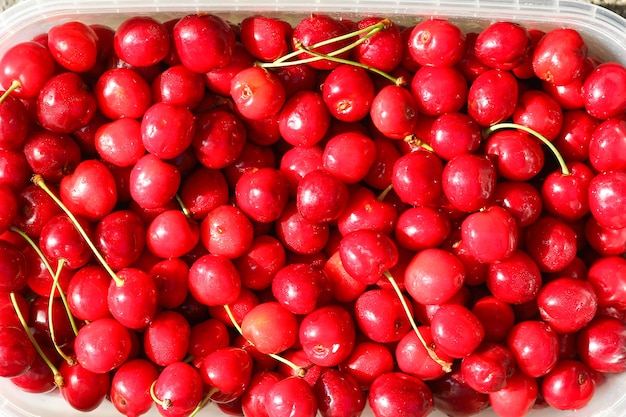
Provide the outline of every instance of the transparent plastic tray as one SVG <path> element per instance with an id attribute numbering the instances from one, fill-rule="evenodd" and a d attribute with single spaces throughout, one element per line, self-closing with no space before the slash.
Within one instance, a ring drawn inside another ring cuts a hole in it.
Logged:
<path id="1" fill-rule="evenodd" d="M 278 0 L 108 0 L 24 0 L 0 14 L 0 57 L 12 44 L 29 39 L 60 23 L 73 20 L 80 20 L 87 24 L 100 23 L 115 27 L 126 18 L 135 15 L 149 15 L 162 21 L 199 11 L 217 14 L 234 23 L 253 13 L 284 18 L 293 22 L 313 12 L 324 13 L 350 18 L 372 15 L 388 17 L 400 24 L 413 24 L 426 17 L 435 16 L 451 20 L 466 30 L 479 30 L 494 21 L 505 20 L 518 22 L 528 28 L 547 30 L 559 27 L 569 27 L 578 30 L 584 38 L 593 54 L 604 61 L 616 61 L 626 66 L 626 20 L 611 11 L 586 2 L 570 0 L 518 0 L 514 1 L 490 0 L 292 0 L 288 1 Z M 30 394 L 19 390 L 6 379 L 0 378 L 0 417 L 70 417 L 87 415 L 69 407 L 57 391 L 50 394 Z M 609 376 L 597 389 L 594 398 L 585 408 L 575 411 L 559 411 L 548 408 L 533 410 L 528 416 L 535 417 L 626 417 L 626 373 Z M 89 414 L 101 417 L 120 416 L 110 402 L 105 401 L 97 410 Z M 223 416 L 215 405 L 210 405 L 198 415 L 205 416 Z M 478 417 L 494 417 L 494 413 L 487 409 Z M 442 413 L 435 411 L 430 416 L 443 417 Z M 156 417 L 158 412 L 154 409 L 147 415 Z M 366 410 L 363 416 L 372 416 L 371 412 Z"/>

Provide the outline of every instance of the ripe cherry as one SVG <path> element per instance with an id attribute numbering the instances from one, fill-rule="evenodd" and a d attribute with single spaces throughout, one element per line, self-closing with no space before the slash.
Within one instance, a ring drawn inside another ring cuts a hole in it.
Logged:
<path id="1" fill-rule="evenodd" d="M 422 417 L 428 415 L 434 408 L 433 396 L 429 388 L 419 378 L 399 372 L 389 372 L 380 376 L 373 382 L 368 395 L 368 402 L 373 411 L 377 416 L 386 417 L 406 417 L 411 416 Z"/>

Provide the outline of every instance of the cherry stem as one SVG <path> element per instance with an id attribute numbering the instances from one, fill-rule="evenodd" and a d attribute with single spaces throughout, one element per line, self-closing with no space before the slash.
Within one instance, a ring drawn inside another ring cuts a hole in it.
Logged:
<path id="1" fill-rule="evenodd" d="M 405 79 L 401 77 L 396 78 L 382 71 L 377 68 L 354 61 L 333 56 L 329 54 L 323 54 L 313 51 L 308 48 L 298 44 L 298 48 L 312 55 L 321 59 L 324 59 L 342 64 L 350 65 L 356 67 L 362 68 L 369 71 L 379 75 L 385 78 L 393 83 L 394 85 L 401 86 L 405 85 L 406 83 Z"/>
<path id="2" fill-rule="evenodd" d="M 157 397 L 154 389 L 157 381 L 153 381 L 150 387 L 149 392 L 152 399 L 156 404 L 160 406 L 165 410 L 169 409 L 172 405 L 172 404 L 171 400 L 167 399 L 166 400 L 162 400 Z"/>
<path id="3" fill-rule="evenodd" d="M 389 193 L 390 192 L 393 190 L 393 185 L 391 184 L 385 188 L 377 197 L 377 201 L 384 201 L 384 200 Z"/>
<path id="4" fill-rule="evenodd" d="M 431 152 L 434 152 L 434 150 L 431 146 L 424 142 L 415 135 L 414 134 L 410 134 L 403 139 L 411 148 L 412 151 L 417 151 L 415 150 L 423 149 L 427 150 Z"/>
<path id="5" fill-rule="evenodd" d="M 42 176 L 36 173 L 32 178 L 32 182 L 46 192 L 60 208 L 64 211 L 90 248 L 92 252 L 107 272 L 120 288 L 125 282 L 120 278 L 117 275 L 108 264 L 93 243 L 82 226 L 80 224 L 75 216 L 49 188 L 46 184 Z"/>
<path id="6" fill-rule="evenodd" d="M 267 355 L 279 362 L 280 362 L 288 366 L 295 371 L 295 374 L 300 377 L 304 377 L 308 371 L 305 368 L 301 367 L 286 359 L 277 354 L 269 353 Z M 229 305 L 225 304 L 223 306 L 228 316 L 236 330 L 243 336 L 243 333 L 241 327 L 237 322 L 231 309 Z M 252 344 L 249 340 L 248 342 Z"/>
<path id="7" fill-rule="evenodd" d="M 61 374 L 57 368 L 43 351 L 38 343 L 32 334 L 28 325 L 21 311 L 14 293 L 10 293 L 10 297 L 12 304 L 17 316 L 34 348 L 50 369 L 54 376 L 55 384 L 59 387 L 64 387 L 64 380 Z"/>
<path id="8" fill-rule="evenodd" d="M 182 200 L 182 198 L 177 194 L 176 193 L 175 198 L 181 209 L 184 215 L 189 219 L 191 219 L 191 214 L 186 206 Z"/>
<path id="9" fill-rule="evenodd" d="M 451 368 L 452 364 L 441 359 L 433 349 L 426 342 L 418 328 L 416 323 L 411 313 L 405 298 L 400 289 L 395 279 L 387 269 L 383 273 L 390 283 L 400 300 L 407 317 L 414 331 L 431 358 L 442 367 L 445 372 L 451 372 Z"/>
<path id="10" fill-rule="evenodd" d="M 58 286 L 58 279 L 65 263 L 65 259 L 59 259 L 56 273 L 53 276 L 53 284 L 52 288 L 50 292 L 48 303 L 48 323 L 49 331 L 52 343 L 59 355 L 69 364 L 73 366 L 75 363 L 74 359 L 64 353 L 57 341 L 56 334 L 53 321 L 53 313 L 54 290 L 55 286 Z M 77 333 L 77 329 L 72 325 L 75 336 Z M 69 318 L 71 315 L 67 309 L 67 306 L 65 306 Z"/>
<path id="11" fill-rule="evenodd" d="M 214 387 L 211 387 L 209 391 L 205 396 L 201 402 L 200 402 L 189 416 L 189 417 L 193 417 L 197 415 L 199 411 L 203 409 L 210 401 L 212 396 L 220 390 Z"/>
<path id="12" fill-rule="evenodd" d="M 58 280 L 60 273 L 60 269 L 57 269 L 57 272 L 53 271 L 49 262 L 41 250 L 30 237 L 23 230 L 11 225 L 10 230 L 20 235 L 36 253 L 43 263 L 53 280 L 50 298 L 52 299 L 55 291 L 57 290 L 67 312 L 73 331 L 75 335 L 79 332 L 73 316 L 70 311 L 66 295 L 58 284 Z"/>
<path id="13" fill-rule="evenodd" d="M 362 34 L 366 35 L 349 45 L 336 51 L 331 52 L 328 56 L 338 55 L 359 45 L 359 44 L 364 42 L 376 33 L 382 30 L 386 30 L 390 25 L 390 19 L 384 19 L 365 28 L 319 42 L 310 46 L 309 49 L 314 49 L 345 40 Z M 322 58 L 316 57 L 308 58 L 295 61 L 287 61 L 290 59 L 296 57 L 302 53 L 303 49 L 297 49 L 283 56 L 270 63 L 261 63 L 260 67 L 273 68 L 299 64 L 303 64 L 320 60 Z M 327 58 L 326 54 L 323 58 Z"/>
<path id="14" fill-rule="evenodd" d="M 571 175 L 566 163 L 562 156 L 558 150 L 545 136 L 531 128 L 520 124 L 508 122 L 502 122 L 489 127 L 485 131 L 485 136 L 489 136 L 492 133 L 498 130 L 510 128 L 515 129 L 521 130 L 531 135 L 540 140 L 543 144 L 547 146 L 555 156 L 560 165 L 561 169 L 563 175 Z"/>
<path id="15" fill-rule="evenodd" d="M 21 86 L 21 83 L 17 80 L 13 80 L 10 86 L 0 97 L 0 103 L 2 103 L 13 91 Z"/>

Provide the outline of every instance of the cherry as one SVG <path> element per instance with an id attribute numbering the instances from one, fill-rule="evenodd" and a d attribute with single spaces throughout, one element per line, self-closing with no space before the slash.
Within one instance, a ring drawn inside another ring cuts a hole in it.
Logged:
<path id="1" fill-rule="evenodd" d="M 241 289 L 241 281 L 238 273 L 231 260 L 223 255 L 213 254 L 206 254 L 197 259 L 190 267 L 188 280 L 190 293 L 199 301 L 208 306 L 228 304 L 234 301 L 238 296 Z"/>
<path id="2" fill-rule="evenodd" d="M 340 306 L 331 305 L 318 308 L 304 317 L 299 328 L 299 341 L 308 358 L 314 363 L 324 367 L 330 367 L 335 366 L 347 359 L 352 350 L 355 343 L 356 334 L 354 322 L 347 310 Z"/>
<path id="3" fill-rule="evenodd" d="M 338 134 L 328 139 L 323 149 L 322 162 L 324 169 L 345 183 L 349 184 L 353 184 L 362 180 L 368 173 L 375 160 L 376 154 L 376 147 L 373 140 L 367 136 L 356 131 L 352 131 Z"/>
<path id="4" fill-rule="evenodd" d="M 363 292 L 356 300 L 355 306 L 356 320 L 357 324 L 360 330 L 373 341 L 383 343 L 387 343 L 400 340 L 410 329 L 410 323 L 399 298 L 392 289 L 374 289 Z M 385 305 L 386 309 L 380 310 L 374 307 L 374 302 L 377 305 Z"/>
<path id="5" fill-rule="evenodd" d="M 271 283 L 272 293 L 280 304 L 294 314 L 308 314 L 313 312 L 317 307 L 322 305 L 327 302 L 330 297 L 329 281 L 322 269 L 303 263 L 292 263 L 277 270 Z"/>
<path id="6" fill-rule="evenodd" d="M 99 110 L 108 118 L 114 120 L 120 118 L 133 118 L 137 119 L 141 118 L 152 102 L 152 97 L 150 85 L 140 74 L 133 70 L 128 68 L 113 68 L 106 71 L 99 77 L 94 89 L 94 93 L 96 97 Z"/>
<path id="7" fill-rule="evenodd" d="M 60 258 L 70 268 L 75 270 L 83 266 L 92 259 L 92 254 L 91 250 L 81 234 L 77 230 L 72 221 L 64 214 L 58 214 L 50 219 L 42 229 L 39 244 L 42 252 L 45 256 L 53 265 L 58 264 Z M 79 223 L 84 228 L 90 229 L 84 219 L 78 218 Z M 88 230 L 87 235 L 91 234 Z"/>
<path id="8" fill-rule="evenodd" d="M 587 56 L 587 46 L 583 38 L 577 31 L 567 28 L 557 28 L 547 32 L 540 40 L 534 49 L 532 63 L 534 72 L 538 78 L 548 81 L 557 85 L 565 85 L 574 81 L 582 75 L 584 61 Z"/>
<path id="9" fill-rule="evenodd" d="M 549 282 L 542 287 L 537 297 L 537 302 L 541 316 L 557 333 L 574 333 L 586 326 L 594 317 L 597 309 L 598 299 L 593 286 L 590 282 L 574 278 L 562 277 Z M 573 307 L 578 313 L 573 317 L 571 313 Z M 564 309 L 563 306 L 569 306 Z"/>
<path id="10" fill-rule="evenodd" d="M 1 360 L 0 373 L 1 377 L 11 378 L 23 375 L 28 371 L 35 361 L 37 353 L 33 345 L 28 338 L 24 329 L 3 324 L 0 328 L 0 356 Z"/>
<path id="11" fill-rule="evenodd" d="M 551 97 L 545 92 L 538 90 L 528 90 L 521 93 L 517 106 L 512 115 L 513 122 L 525 126 L 543 135 L 546 139 L 551 140 L 555 139 L 561 130 L 562 124 L 562 111 L 560 105 Z"/>
<path id="12" fill-rule="evenodd" d="M 338 365 L 338 369 L 347 375 L 351 375 L 363 390 L 369 390 L 371 384 L 377 377 L 394 369 L 394 360 L 390 351 L 385 344 L 367 341 L 357 342 L 348 358 Z"/>
<path id="13" fill-rule="evenodd" d="M 60 65 L 69 70 L 75 72 L 85 72 L 90 70 L 96 63 L 98 55 L 98 36 L 90 26 L 78 21 L 69 21 L 69 22 L 58 24 L 52 27 L 48 32 L 48 47 L 52 56 Z"/>
<path id="14" fill-rule="evenodd" d="M 257 222 L 264 223 L 268 223 L 279 219 L 284 212 L 286 206 L 288 201 L 288 185 L 283 176 L 280 170 L 268 167 L 250 170 L 243 173 L 235 185 L 235 198 L 239 207 L 248 217 Z"/>
<path id="15" fill-rule="evenodd" d="M 189 339 L 191 330 L 189 324 L 183 315 L 177 312 L 165 310 L 156 314 L 151 322 L 145 329 L 143 340 L 143 347 L 146 355 L 155 365 L 164 367 L 173 363 L 183 360 L 188 352 Z"/>
<path id="16" fill-rule="evenodd" d="M 180 417 L 188 415 L 198 406 L 202 399 L 203 393 L 203 382 L 199 372 L 195 367 L 185 362 L 174 362 L 163 369 L 159 374 L 150 389 L 156 408 L 161 415 L 169 417 Z"/>
<path id="17" fill-rule="evenodd" d="M 66 294 L 70 311 L 74 317 L 81 320 L 94 321 L 100 318 L 109 317 L 111 314 L 108 307 L 107 300 L 108 289 L 111 279 L 105 269 L 97 265 L 88 265 L 75 272 L 69 282 Z"/>
<path id="18" fill-rule="evenodd" d="M 227 22 L 218 16 L 211 14 L 198 14 L 185 15 L 174 24 L 172 36 L 177 55 L 183 65 L 194 72 L 205 73 L 228 64 L 231 58 L 235 40 L 234 32 Z M 205 48 L 210 48 L 211 53 L 206 53 Z"/>
<path id="19" fill-rule="evenodd" d="M 444 19 L 426 19 L 415 26 L 411 31 L 409 39 L 409 51 L 412 57 L 419 65 L 426 66 L 434 66 L 451 67 L 458 63 L 465 53 L 466 43 L 466 36 L 458 26 Z"/>
<path id="20" fill-rule="evenodd" d="M 505 258 L 490 264 L 486 282 L 487 286 L 492 294 L 501 301 L 512 304 L 522 304 L 534 300 L 542 288 L 543 278 L 538 265 L 527 253 L 521 250 L 515 250 L 512 254 Z"/>
<path id="21" fill-rule="evenodd" d="M 86 369 L 79 364 L 73 365 L 63 362 L 59 368 L 59 370 L 63 378 L 64 383 L 60 390 L 61 393 L 66 402 L 73 408 L 83 412 L 87 412 L 95 410 L 104 400 L 109 390 L 111 377 L 109 373 L 95 373 Z"/>
<path id="22" fill-rule="evenodd" d="M 442 114 L 435 119 L 431 127 L 428 142 L 432 148 L 434 153 L 442 159 L 449 160 L 462 153 L 471 153 L 477 150 L 482 139 L 480 128 L 474 119 L 464 113 L 458 112 L 451 112 Z"/>
<path id="23" fill-rule="evenodd" d="M 480 345 L 484 338 L 484 328 L 477 316 L 464 306 L 456 304 L 444 304 L 439 307 L 431 319 L 431 328 L 433 339 L 436 345 L 443 353 L 455 358 L 461 358 L 471 353 Z"/>
<path id="24" fill-rule="evenodd" d="M 323 269 L 329 281 L 329 284 L 332 289 L 334 299 L 339 302 L 350 302 L 356 300 L 367 287 L 367 284 L 352 277 L 345 269 L 341 261 L 339 252 L 337 251 L 330 255 L 324 264 Z"/>
<path id="25" fill-rule="evenodd" d="M 351 191 L 350 200 L 346 208 L 337 220 L 337 226 L 341 235 L 346 235 L 353 231 L 364 229 L 374 230 L 389 235 L 393 231 L 398 214 L 397 210 L 390 202 L 380 201 L 369 187 L 359 187 Z"/>
<path id="26" fill-rule="evenodd" d="M 275 222 L 276 228 L 276 236 L 284 246 L 288 250 L 298 254 L 315 254 L 323 250 L 329 239 L 329 224 L 313 223 L 307 220 L 298 212 L 296 203 L 292 201 L 288 202 L 279 219 Z M 307 240 L 302 239 L 303 235 L 307 237 Z"/>
<path id="27" fill-rule="evenodd" d="M 141 415 L 147 413 L 152 407 L 153 401 L 150 395 L 150 385 L 158 378 L 158 371 L 155 365 L 146 359 L 134 359 L 126 362 L 117 369 L 111 380 L 110 396 L 112 404 L 121 413 L 127 415 Z"/>
<path id="28" fill-rule="evenodd" d="M 97 105 L 95 97 L 81 77 L 73 72 L 65 72 L 51 77 L 42 88 L 37 100 L 37 119 L 40 125 L 50 131 L 58 133 L 70 133 L 87 126 L 95 114 Z"/>
<path id="29" fill-rule="evenodd" d="M 80 329 L 74 342 L 74 347 L 76 358 L 79 364 L 87 370 L 99 374 L 104 374 L 122 365 L 128 358 L 131 352 L 132 342 L 129 330 L 113 318 L 104 317 L 91 322 Z"/>
<path id="30" fill-rule="evenodd" d="M 330 125 L 330 113 L 327 108 L 321 93 L 308 90 L 305 90 L 296 92 L 288 98 L 279 114 L 279 131 L 283 139 L 291 145 L 309 147 L 315 145 L 325 136 Z"/>
<path id="31" fill-rule="evenodd" d="M 264 403 L 266 411 L 269 417 L 285 417 L 289 416 L 308 417 L 313 417 L 317 414 L 318 408 L 318 402 L 312 387 L 300 377 L 289 377 L 270 385 L 265 393 Z"/>
<path id="32" fill-rule="evenodd" d="M 614 208 L 619 206 L 624 197 L 623 186 L 626 182 L 626 171 L 622 170 L 615 170 L 617 171 L 602 172 L 592 178 L 589 184 L 589 203 L 591 215 L 597 220 L 600 225 L 613 229 L 620 229 L 626 226 L 626 216 Z"/>
<path id="33" fill-rule="evenodd" d="M 492 68 L 507 70 L 511 70 L 522 64 L 527 55 L 531 40 L 528 32 L 524 27 L 519 24 L 511 22 L 496 22 L 489 25 L 478 34 L 474 46 L 474 54 L 482 63 Z"/>
<path id="34" fill-rule="evenodd" d="M 495 188 L 497 175 L 495 167 L 489 159 L 485 157 L 472 154 L 460 154 L 448 162 L 445 166 L 442 173 L 442 186 L 443 192 L 448 201 L 456 208 L 462 211 L 471 212 L 484 208 L 490 200 L 493 194 Z"/>
<path id="35" fill-rule="evenodd" d="M 525 132 L 517 130 L 501 130 L 493 133 L 485 142 L 485 153 L 493 159 L 499 176 L 511 181 L 528 181 L 537 175 L 542 169 L 544 165 L 545 159 L 544 153 L 538 141 L 529 134 Z"/>
<path id="36" fill-rule="evenodd" d="M 148 209 L 154 209 L 163 206 L 174 198 L 181 181 L 181 175 L 179 170 L 171 164 L 162 160 L 153 154 L 146 154 L 140 158 L 133 167 L 131 171 L 129 180 L 130 194 L 132 198 L 140 207 Z"/>
<path id="37" fill-rule="evenodd" d="M 517 80 L 510 72 L 496 69 L 492 69 L 483 72 L 477 76 L 470 86 L 468 92 L 468 113 L 479 125 L 484 127 L 492 125 L 509 118 L 514 112 L 518 98 L 519 89 Z"/>
<path id="38" fill-rule="evenodd" d="M 531 377 L 537 378 L 545 375 L 552 370 L 557 363 L 558 359 L 559 345 L 559 339 L 557 335 L 548 324 L 542 321 L 534 320 L 526 320 L 518 323 L 511 329 L 507 337 L 506 345 L 513 354 L 516 362 L 520 370 L 527 375 Z"/>
<path id="39" fill-rule="evenodd" d="M 616 118 L 604 121 L 597 126 L 593 132 L 589 141 L 589 162 L 596 171 L 604 171 L 617 170 L 626 168 L 626 161 L 622 158 L 620 149 L 624 146 L 622 139 L 626 121 Z"/>
<path id="40" fill-rule="evenodd" d="M 157 102 L 148 108 L 143 115 L 141 123 L 141 137 L 143 145 L 147 151 L 162 159 L 173 159 L 181 155 L 190 145 L 194 137 L 196 127 L 193 114 L 188 109 L 171 104 L 162 102 Z"/>
<path id="41" fill-rule="evenodd" d="M 416 101 L 417 107 L 420 114 L 424 114 L 432 116 L 439 116 L 445 113 L 452 113 L 460 111 L 466 103 L 468 90 L 467 82 L 461 71 L 453 67 L 446 67 L 442 68 L 425 66 L 416 71 L 411 82 L 411 92 Z"/>
<path id="42" fill-rule="evenodd" d="M 442 377 L 446 374 L 446 370 L 438 363 L 434 361 L 415 331 L 410 331 L 403 336 L 398 343 L 395 350 L 395 355 L 399 369 L 403 372 L 417 377 L 425 381 L 435 380 Z M 429 326 L 419 326 L 418 330 L 425 343 L 430 347 L 434 346 L 432 335 Z M 445 354 L 435 346 L 434 348 L 437 355 L 441 360 L 448 361 L 452 361 L 451 357 Z"/>
<path id="43" fill-rule="evenodd" d="M 585 110 L 592 116 L 602 120 L 617 116 L 623 112 L 626 104 L 623 98 L 623 93 L 618 80 L 623 79 L 626 75 L 626 70 L 620 66 L 612 63 L 603 63 L 594 68 L 585 80 L 582 86 L 582 93 Z"/>
<path id="44" fill-rule="evenodd" d="M 409 91 L 402 87 L 394 85 L 389 85 L 382 88 L 375 96 L 372 102 L 369 114 L 374 125 L 382 134 L 391 139 L 403 139 L 412 133 L 417 123 L 419 106 L 417 101 Z"/>
<path id="45" fill-rule="evenodd" d="M 507 348 L 499 344 L 493 343 L 484 343 L 468 356 L 463 358 L 461 364 L 461 373 L 466 383 L 478 392 L 487 393 L 496 392 L 506 387 L 508 380 L 516 370 L 513 355 Z"/>
<path id="46" fill-rule="evenodd" d="M 340 257 L 345 269 L 350 275 L 358 280 L 368 284 L 376 283 L 382 276 L 384 272 L 394 266 L 398 260 L 398 251 L 393 241 L 389 237 L 382 233 L 367 229 L 363 229 L 347 233 L 342 239 L 339 246 Z"/>
<path id="47" fill-rule="evenodd" d="M 585 326 L 578 334 L 576 341 L 576 351 L 583 362 L 593 369 L 599 372 L 621 372 L 624 368 L 624 351 L 619 347 L 624 346 L 624 340 L 626 337 L 626 329 L 624 323 L 617 318 L 606 316 L 598 316 Z"/>
<path id="48" fill-rule="evenodd" d="M 533 259 L 542 272 L 557 272 L 563 269 L 572 262 L 576 255 L 577 249 L 576 233 L 566 222 L 554 217 L 548 216 L 542 216 L 534 223 L 526 229 L 525 243 L 526 251 Z"/>
<path id="49" fill-rule="evenodd" d="M 434 403 L 433 396 L 429 388 L 419 378 L 399 372 L 390 372 L 381 375 L 374 380 L 370 389 L 368 396 L 368 402 L 375 415 L 383 417 L 399 416 L 427 416 L 434 408 Z"/>
<path id="50" fill-rule="evenodd" d="M 10 94 L 14 92 L 10 88 L 0 96 L 1 107 L 0 105 L 0 148 L 5 149 L 19 149 L 23 143 L 27 135 L 31 129 L 29 122 L 29 116 L 26 108 L 22 101 Z"/>
<path id="51" fill-rule="evenodd" d="M 153 100 L 156 102 L 161 102 L 189 109 L 194 109 L 203 101 L 205 91 L 204 82 L 201 74 L 192 71 L 180 64 L 168 67 L 156 76 L 151 85 Z"/>
<path id="52" fill-rule="evenodd" d="M 470 387 L 464 379 L 460 370 L 458 367 L 451 372 L 447 373 L 442 377 L 436 380 L 428 382 L 428 387 L 432 390 L 436 408 L 448 414 L 457 415 L 472 415 L 480 413 L 489 406 L 488 394 L 480 393 Z"/>
<path id="53" fill-rule="evenodd" d="M 442 175 L 444 167 L 443 163 L 437 156 L 430 152 L 423 150 L 417 150 L 417 151 L 405 154 L 396 161 L 393 167 L 392 185 L 394 190 L 402 201 L 409 204 L 417 206 L 427 206 L 439 200 L 443 196 L 442 179 Z"/>
<path id="54" fill-rule="evenodd" d="M 325 417 L 335 417 L 358 414 L 362 412 L 366 404 L 366 399 L 357 382 L 351 375 L 332 368 L 324 368 L 314 386 L 314 391 L 318 400 L 320 414 Z"/>
<path id="55" fill-rule="evenodd" d="M 114 51 L 119 57 L 130 65 L 142 67 L 153 65 L 164 59 L 168 55 L 170 46 L 169 35 L 165 25 L 148 16 L 136 16 L 125 19 L 116 29 L 113 41 Z"/>
<path id="56" fill-rule="evenodd" d="M 127 167 L 132 166 L 145 154 L 146 150 L 141 138 L 141 124 L 138 120 L 130 118 L 124 118 L 103 124 L 95 133 L 94 141 L 95 147 L 99 156 L 105 161 L 121 167 Z"/>
<path id="57" fill-rule="evenodd" d="M 20 291 L 28 284 L 27 265 L 27 257 L 16 246 L 9 242 L 0 239 L 0 260 L 1 270 L 0 279 L 0 292 L 6 294 Z"/>
<path id="58" fill-rule="evenodd" d="M 110 311 L 113 317 L 123 325 L 131 329 L 138 329 L 143 328 L 151 322 L 156 314 L 157 306 L 157 290 L 156 285 L 149 275 L 141 269 L 133 268 L 125 268 L 117 272 L 117 276 L 122 281 L 120 285 L 114 280 L 110 282 L 107 298 Z"/>
<path id="59" fill-rule="evenodd" d="M 344 22 L 325 14 L 313 14 L 300 20 L 293 30 L 291 38 L 291 45 L 296 51 L 301 50 L 297 58 L 309 60 L 307 64 L 316 69 L 327 70 L 335 69 L 339 64 L 331 60 L 319 59 L 305 51 L 310 50 L 318 54 L 329 54 L 336 50 L 340 50 L 348 44 L 349 40 L 341 40 L 330 43 L 326 45 L 316 45 L 319 43 L 337 38 L 348 33 L 348 30 Z M 347 58 L 349 51 L 346 51 L 340 54 L 334 54 L 339 58 Z"/>
<path id="60" fill-rule="evenodd" d="M 182 210 L 166 209 L 155 217 L 150 223 L 146 230 L 146 246 L 150 251 L 154 255 L 164 259 L 180 257 L 190 252 L 199 243 L 201 233 L 200 228 L 196 222 L 186 217 Z"/>
<path id="61" fill-rule="evenodd" d="M 407 291 L 411 296 L 414 301 L 423 304 L 443 304 L 460 290 L 464 283 L 465 277 L 465 268 L 461 261 L 453 254 L 442 249 L 436 248 L 427 248 L 415 254 L 407 266 L 405 272 L 404 283 Z"/>
<path id="62" fill-rule="evenodd" d="M 212 352 L 205 356 L 200 367 L 200 372 L 204 383 L 211 388 L 214 392 L 211 396 L 211 400 L 218 403 L 227 403 L 235 399 L 240 397 L 247 388 L 250 382 L 253 367 L 252 358 L 246 350 L 240 348 L 226 347 Z"/>
<path id="63" fill-rule="evenodd" d="M 581 362 L 574 360 L 562 360 L 543 378 L 541 388 L 543 397 L 548 404 L 552 407 L 559 410 L 571 410 L 581 408 L 589 402 L 595 391 L 595 385 L 591 369 Z"/>
<path id="64" fill-rule="evenodd" d="M 37 97 L 43 86 L 47 81 L 55 72 L 55 62 L 47 47 L 35 41 L 26 41 L 15 44 L 6 51 L 0 60 L 0 64 L 3 69 L 0 75 L 0 84 L 5 92 L 17 80 L 17 87 L 13 90 L 13 94 L 20 99 L 32 99 Z"/>
<path id="65" fill-rule="evenodd" d="M 349 191 L 347 185 L 324 170 L 316 170 L 310 172 L 304 176 L 298 184 L 296 198 L 296 202 L 299 213 L 308 220 L 315 223 L 319 223 L 330 222 L 338 219 L 346 208 L 349 201 Z"/>
<path id="66" fill-rule="evenodd" d="M 68 135 L 56 133 L 45 130 L 33 130 L 26 138 L 24 144 L 24 155 L 29 166 L 33 173 L 41 175 L 46 180 L 56 183 L 62 180 L 65 175 L 72 173 L 81 161 L 81 149 L 73 138 Z"/>
<path id="67" fill-rule="evenodd" d="M 285 55 L 289 50 L 289 41 L 292 30 L 291 25 L 287 22 L 277 18 L 256 15 L 242 19 L 240 26 L 240 35 L 241 41 L 247 51 L 255 57 L 264 61 L 273 61 Z"/>
<path id="68" fill-rule="evenodd" d="M 492 408 L 497 415 L 504 417 L 522 417 L 532 410 L 533 406 L 536 404 L 539 390 L 536 379 L 527 375 L 517 369 L 507 381 L 506 385 L 501 389 L 497 391 L 489 393 L 489 401 Z"/>
<path id="69" fill-rule="evenodd" d="M 462 240 L 468 253 L 481 262 L 486 263 L 492 263 L 504 259 L 509 256 L 517 249 L 518 233 L 516 222 L 512 215 L 502 207 L 496 206 L 490 206 L 486 210 L 470 214 L 463 220 L 461 226 Z"/>
<path id="70" fill-rule="evenodd" d="M 99 221 L 94 231 L 94 243 L 104 258 L 106 262 L 112 269 L 117 270 L 131 266 L 134 262 L 138 260 L 145 245 L 145 227 L 140 217 L 131 210 L 117 210 L 107 215 Z"/>
<path id="71" fill-rule="evenodd" d="M 233 113 L 223 109 L 217 108 L 200 114 L 196 119 L 196 133 L 191 145 L 198 160 L 204 166 L 211 169 L 219 169 L 224 168 L 235 161 L 240 155 L 244 147 L 247 135 L 245 127 L 241 119 Z"/>
<path id="72" fill-rule="evenodd" d="M 598 307 L 615 307 L 623 310 L 626 305 L 626 276 L 623 271 L 625 263 L 623 258 L 619 256 L 606 256 L 598 259 L 591 264 L 588 271 L 587 280 L 591 283 L 598 298 Z"/>
<path id="73" fill-rule="evenodd" d="M 291 347 L 296 342 L 298 334 L 298 323 L 295 316 L 277 302 L 266 302 L 258 305 L 251 310 L 243 319 L 241 326 L 243 336 L 253 344 L 256 349 L 263 353 L 269 353 L 273 354 L 282 352 Z"/>
<path id="74" fill-rule="evenodd" d="M 330 114 L 337 119 L 346 122 L 354 122 L 362 119 L 370 113 L 371 106 L 375 96 L 374 84 L 367 71 L 362 68 L 344 64 L 338 66 L 327 75 L 322 86 L 322 97 Z"/>
<path id="75" fill-rule="evenodd" d="M 278 76 L 266 69 L 259 67 L 251 67 L 241 71 L 235 76 L 231 82 L 230 94 L 235 104 L 238 111 L 244 118 L 252 120 L 259 120 L 277 114 L 281 109 L 285 103 L 286 97 L 286 92 L 281 80 Z"/>
<path id="76" fill-rule="evenodd" d="M 243 394 L 241 398 L 241 404 L 244 413 L 256 416 L 268 416 L 265 405 L 266 392 L 271 386 L 283 378 L 279 373 L 271 371 L 260 371 L 252 375 L 248 388 Z"/>

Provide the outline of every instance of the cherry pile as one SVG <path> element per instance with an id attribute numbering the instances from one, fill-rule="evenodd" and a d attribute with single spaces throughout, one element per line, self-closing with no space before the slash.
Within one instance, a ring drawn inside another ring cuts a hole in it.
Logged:
<path id="1" fill-rule="evenodd" d="M 435 408 L 450 416 L 470 416 L 490 407 L 501 417 L 523 416 L 534 408 L 578 409 L 586 405 L 606 376 L 626 370 L 626 67 L 598 60 L 577 31 L 563 27 L 544 32 L 507 21 L 494 22 L 478 32 L 466 32 L 450 21 L 434 17 L 403 27 L 386 18 L 366 17 L 358 21 L 318 14 L 290 22 L 275 17 L 251 16 L 234 23 L 204 12 L 162 22 L 147 16 L 129 17 L 116 28 L 73 21 L 60 23 L 34 39 L 13 45 L 0 60 L 0 306 L 0 375 L 28 393 L 58 392 L 75 409 L 89 412 L 108 400 L 125 416 L 139 416 L 155 408 L 162 416 L 191 416 L 213 402 L 228 416 L 359 416 L 367 405 L 376 417 L 426 416 Z"/>

